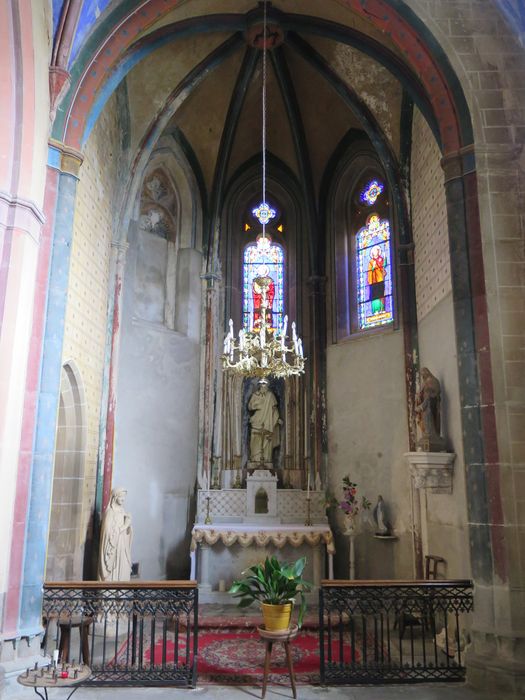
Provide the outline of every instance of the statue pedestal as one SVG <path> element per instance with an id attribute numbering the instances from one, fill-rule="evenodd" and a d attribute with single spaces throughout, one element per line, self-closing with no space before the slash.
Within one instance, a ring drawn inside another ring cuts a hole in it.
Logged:
<path id="1" fill-rule="evenodd" d="M 453 486 L 453 465 L 455 458 L 455 453 L 437 452 L 409 452 L 404 455 L 408 462 L 411 476 L 412 502 L 412 516 L 414 525 L 413 536 L 414 540 L 415 578 L 423 578 L 423 560 L 425 554 L 429 554 L 428 539 L 428 514 L 427 493 L 438 494 L 451 494 Z"/>
<path id="2" fill-rule="evenodd" d="M 437 452 L 409 452 L 404 454 L 408 462 L 413 483 L 416 489 L 427 489 L 429 493 L 434 493 L 451 494 L 453 481 L 453 466 L 455 458 L 455 453 Z"/>

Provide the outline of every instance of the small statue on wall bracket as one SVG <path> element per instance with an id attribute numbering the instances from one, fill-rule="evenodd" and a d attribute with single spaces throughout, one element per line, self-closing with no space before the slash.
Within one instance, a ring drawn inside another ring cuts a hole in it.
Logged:
<path id="1" fill-rule="evenodd" d="M 417 420 L 421 435 L 418 441 L 418 449 L 425 452 L 442 452 L 446 451 L 445 441 L 441 434 L 441 389 L 439 380 L 432 374 L 428 368 L 424 367 L 420 371 L 421 381 L 421 385 L 417 397 L 415 410 L 417 414 Z"/>
<path id="2" fill-rule="evenodd" d="M 388 517 L 388 512 L 383 496 L 379 494 L 377 503 L 373 510 L 373 516 L 376 528 L 375 536 L 379 537 L 392 537 L 392 527 Z"/>

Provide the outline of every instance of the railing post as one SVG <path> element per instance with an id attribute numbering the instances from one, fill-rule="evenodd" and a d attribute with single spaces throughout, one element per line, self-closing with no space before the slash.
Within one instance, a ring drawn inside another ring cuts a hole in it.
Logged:
<path id="1" fill-rule="evenodd" d="M 319 589 L 319 644 L 320 668 L 320 680 L 321 686 L 325 686 L 325 641 L 324 618 L 324 592 L 322 584 Z"/>

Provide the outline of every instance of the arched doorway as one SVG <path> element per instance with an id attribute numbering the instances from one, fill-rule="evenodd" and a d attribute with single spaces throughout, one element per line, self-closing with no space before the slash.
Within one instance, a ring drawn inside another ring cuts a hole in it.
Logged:
<path id="1" fill-rule="evenodd" d="M 78 580 L 82 578 L 83 544 L 85 538 L 81 536 L 82 512 L 82 498 L 86 442 L 86 417 L 84 392 L 81 378 L 77 369 L 73 363 L 67 363 L 62 367 L 57 427 L 50 522 L 46 566 L 46 580 L 59 581 Z"/>

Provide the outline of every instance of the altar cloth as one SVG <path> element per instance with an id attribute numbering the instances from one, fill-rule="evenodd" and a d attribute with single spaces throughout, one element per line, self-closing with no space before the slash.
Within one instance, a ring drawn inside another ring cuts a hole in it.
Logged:
<path id="1" fill-rule="evenodd" d="M 192 531 L 191 552 L 195 551 L 198 544 L 215 545 L 220 540 L 227 548 L 237 543 L 244 547 L 253 546 L 264 546 L 272 544 L 280 549 L 287 544 L 298 547 L 305 543 L 311 546 L 316 546 L 322 543 L 326 546 L 327 553 L 332 556 L 335 552 L 335 546 L 332 531 L 328 525 L 321 525 L 303 526 L 292 524 L 267 525 L 239 523 L 240 524 L 225 524 L 195 525 Z"/>

